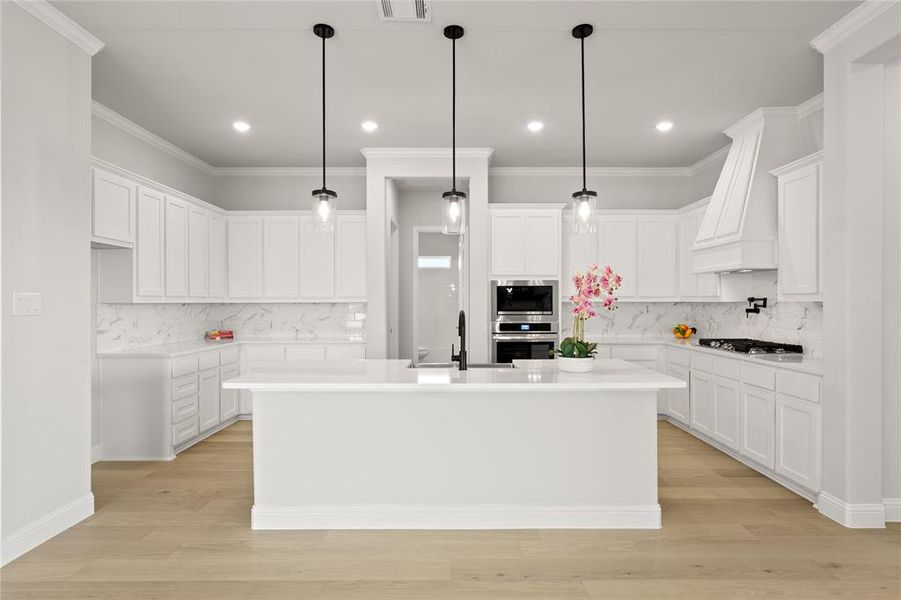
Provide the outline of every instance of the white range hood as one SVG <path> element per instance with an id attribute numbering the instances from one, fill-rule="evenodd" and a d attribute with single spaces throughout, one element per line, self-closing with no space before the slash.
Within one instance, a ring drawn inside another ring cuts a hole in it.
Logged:
<path id="1" fill-rule="evenodd" d="M 769 171 L 803 155 L 800 125 L 796 108 L 760 108 L 724 131 L 733 141 L 707 210 L 700 225 L 692 251 L 693 269 L 695 273 L 721 273 L 773 269 L 777 268 L 777 182 Z"/>

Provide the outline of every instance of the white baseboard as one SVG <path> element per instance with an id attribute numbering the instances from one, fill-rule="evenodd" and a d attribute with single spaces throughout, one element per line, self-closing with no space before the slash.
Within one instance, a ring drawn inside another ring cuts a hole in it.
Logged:
<path id="1" fill-rule="evenodd" d="M 884 528 L 886 519 L 885 508 L 884 504 L 850 504 L 826 492 L 820 492 L 815 506 L 820 513 L 848 528 Z"/>
<path id="2" fill-rule="evenodd" d="M 93 445 L 91 451 L 91 458 L 92 464 L 99 462 L 102 458 L 102 449 L 100 445 Z"/>
<path id="3" fill-rule="evenodd" d="M 281 529 L 481 529 L 548 529 L 561 528 L 584 529 L 659 529 L 661 525 L 661 510 L 659 504 L 634 506 L 519 506 L 487 505 L 483 506 L 463 505 L 431 506 L 401 505 L 297 506 L 268 506 L 254 505 L 252 509 L 252 530 Z"/>
<path id="4" fill-rule="evenodd" d="M 242 414 L 238 415 L 237 420 L 247 421 L 252 420 L 252 414 Z"/>
<path id="5" fill-rule="evenodd" d="M 5 565 L 34 548 L 90 516 L 94 514 L 94 498 L 92 493 L 88 493 L 72 502 L 33 521 L 3 538 L 0 554 L 0 566 Z"/>
<path id="6" fill-rule="evenodd" d="M 885 516 L 885 522 L 901 522 L 901 498 L 887 498 L 883 500 Z"/>

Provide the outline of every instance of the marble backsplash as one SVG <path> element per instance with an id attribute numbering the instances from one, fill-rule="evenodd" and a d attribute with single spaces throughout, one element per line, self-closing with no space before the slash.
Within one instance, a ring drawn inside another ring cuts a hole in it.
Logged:
<path id="1" fill-rule="evenodd" d="M 209 329 L 233 329 L 237 337 L 273 337 L 309 340 L 333 338 L 365 339 L 366 303 L 259 303 L 237 304 L 191 304 L 97 304 L 96 309 L 96 348 L 100 352 L 200 339 Z"/>

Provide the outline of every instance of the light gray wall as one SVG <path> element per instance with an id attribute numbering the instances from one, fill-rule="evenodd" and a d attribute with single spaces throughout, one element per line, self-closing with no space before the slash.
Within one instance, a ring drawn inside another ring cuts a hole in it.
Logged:
<path id="1" fill-rule="evenodd" d="M 94 156 L 153 180 L 206 201 L 211 201 L 213 194 L 213 177 L 189 164 L 110 124 L 94 115 L 91 121 L 91 151 Z"/>
<path id="2" fill-rule="evenodd" d="M 4 550 L 17 533 L 79 500 L 90 502 L 90 280 L 90 169 L 91 59 L 86 53 L 10 1 L 0 3 L 2 50 L 2 149 L 2 305 L 2 525 Z M 41 316 L 13 317 L 11 302 L 13 292 L 41 292 L 44 310 Z"/>
<path id="3" fill-rule="evenodd" d="M 321 187 L 321 177 L 314 176 L 280 175 L 226 176 L 214 176 L 212 195 L 207 200 L 225 209 L 238 210 L 308 210 L 311 206 L 311 192 Z M 366 207 L 366 176 L 345 176 L 328 176 L 327 183 L 329 188 L 338 194 L 338 207 L 342 210 L 356 209 L 361 210 Z"/>

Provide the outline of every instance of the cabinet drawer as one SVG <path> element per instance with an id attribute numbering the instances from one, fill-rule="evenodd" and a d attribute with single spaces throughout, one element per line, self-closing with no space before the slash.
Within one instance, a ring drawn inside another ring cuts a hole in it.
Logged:
<path id="1" fill-rule="evenodd" d="M 713 357 L 709 355 L 698 352 L 692 352 L 690 365 L 692 370 L 699 370 L 711 373 L 713 372 Z"/>
<path id="2" fill-rule="evenodd" d="M 172 380 L 172 397 L 173 401 L 189 396 L 196 395 L 198 390 L 197 379 L 196 375 L 192 373 L 192 374 L 182 376 Z"/>
<path id="3" fill-rule="evenodd" d="M 198 362 L 199 370 L 202 370 L 219 366 L 219 359 L 218 352 L 210 352 L 199 355 Z"/>
<path id="4" fill-rule="evenodd" d="M 286 349 L 286 357 L 288 360 L 311 359 L 326 359 L 326 348 L 324 345 L 312 344 L 297 344 L 299 345 L 288 346 Z"/>
<path id="5" fill-rule="evenodd" d="M 612 349 L 610 345 L 602 346 L 604 345 L 596 347 L 596 358 L 609 359 L 612 355 Z"/>
<path id="6" fill-rule="evenodd" d="M 220 365 L 232 364 L 238 362 L 239 354 L 239 349 L 236 347 L 232 348 L 228 348 L 222 349 L 219 353 L 219 361 Z"/>
<path id="7" fill-rule="evenodd" d="M 657 360 L 658 352 L 656 346 L 650 345 L 637 345 L 633 346 L 627 345 L 612 345 L 612 358 L 630 361 L 653 361 Z"/>
<path id="8" fill-rule="evenodd" d="M 178 446 L 196 437 L 199 432 L 198 425 L 198 421 L 196 417 L 192 417 L 186 421 L 173 425 L 173 438 L 172 440 L 173 446 Z"/>
<path id="9" fill-rule="evenodd" d="M 737 360 L 718 357 L 713 357 L 713 373 L 719 376 L 735 380 L 740 380 L 741 374 L 741 362 Z"/>
<path id="10" fill-rule="evenodd" d="M 190 396 L 174 401 L 172 408 L 172 420 L 173 424 L 177 424 L 186 419 L 194 417 L 198 414 L 198 398 L 195 394 L 194 396 Z"/>
<path id="11" fill-rule="evenodd" d="M 775 370 L 746 363 L 741 368 L 743 382 L 768 390 L 775 390 L 775 379 L 776 375 Z"/>
<path id="12" fill-rule="evenodd" d="M 326 358 L 331 359 L 360 359 L 365 358 L 365 345 L 361 344 L 337 344 L 335 345 L 330 345 L 326 347 Z"/>
<path id="13" fill-rule="evenodd" d="M 691 361 L 691 356 L 689 352 L 684 350 L 666 349 L 666 360 L 669 365 L 680 365 L 687 368 L 690 367 Z"/>
<path id="14" fill-rule="evenodd" d="M 779 393 L 786 394 L 813 402 L 820 403 L 820 378 L 815 376 L 808 375 L 787 371 L 780 370 L 776 372 L 776 389 Z"/>
<path id="15" fill-rule="evenodd" d="M 189 356 L 178 358 L 172 360 L 172 377 L 175 378 L 191 373 L 196 373 L 198 369 L 198 359 L 196 355 L 192 356 Z"/>
<path id="16" fill-rule="evenodd" d="M 285 360 L 285 347 L 281 345 L 250 345 L 246 348 L 245 355 L 247 360 Z"/>

